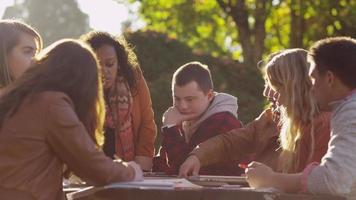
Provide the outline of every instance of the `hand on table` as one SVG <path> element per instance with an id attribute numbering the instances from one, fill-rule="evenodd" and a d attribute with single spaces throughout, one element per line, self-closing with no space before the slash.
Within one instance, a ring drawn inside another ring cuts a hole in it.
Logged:
<path id="1" fill-rule="evenodd" d="M 179 172 L 179 177 L 186 178 L 190 175 L 195 176 L 196 176 L 200 173 L 199 172 L 201 165 L 199 160 L 197 156 L 192 155 L 190 156 L 189 156 L 181 166 Z"/>

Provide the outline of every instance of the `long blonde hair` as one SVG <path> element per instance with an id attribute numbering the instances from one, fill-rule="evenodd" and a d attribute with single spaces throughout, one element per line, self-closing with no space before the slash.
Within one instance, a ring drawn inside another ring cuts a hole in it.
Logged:
<path id="1" fill-rule="evenodd" d="M 300 142 L 302 135 L 303 128 L 309 123 L 311 126 L 311 142 L 310 140 L 311 150 L 308 159 L 312 158 L 314 150 L 314 136 L 313 117 L 318 112 L 316 104 L 312 96 L 312 84 L 308 74 L 309 70 L 309 64 L 307 61 L 307 51 L 302 49 L 288 49 L 273 57 L 266 65 L 265 70 L 267 80 L 273 89 L 280 93 L 284 93 L 284 98 L 283 105 L 281 105 L 281 129 L 280 138 L 279 138 L 282 151 L 280 158 L 279 170 L 286 173 L 296 172 L 300 162 Z"/>

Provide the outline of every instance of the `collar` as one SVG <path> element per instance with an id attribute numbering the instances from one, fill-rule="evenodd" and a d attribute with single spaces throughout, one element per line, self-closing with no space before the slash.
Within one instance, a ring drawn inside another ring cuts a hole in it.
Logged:
<path id="1" fill-rule="evenodd" d="M 347 97 L 341 98 L 343 99 L 333 101 L 329 103 L 329 107 L 330 105 L 333 110 L 337 107 L 342 103 L 348 100 L 353 96 L 356 95 L 356 88 L 352 90 L 345 96 Z"/>

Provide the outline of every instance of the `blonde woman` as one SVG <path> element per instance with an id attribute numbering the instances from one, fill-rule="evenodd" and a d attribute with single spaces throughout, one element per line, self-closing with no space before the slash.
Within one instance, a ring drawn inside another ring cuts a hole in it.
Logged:
<path id="1" fill-rule="evenodd" d="M 320 161 L 326 151 L 329 138 L 329 129 L 330 113 L 319 113 L 311 94 L 311 82 L 308 75 L 309 65 L 307 61 L 307 51 L 300 49 L 290 49 L 273 54 L 265 66 L 264 71 L 266 81 L 264 95 L 272 104 L 271 108 L 266 109 L 258 118 L 251 122 L 243 128 L 234 130 L 227 134 L 217 136 L 199 145 L 199 148 L 194 150 L 182 166 L 180 170 L 180 176 L 194 175 L 198 174 L 200 167 L 220 161 L 227 160 L 239 160 L 247 163 L 249 158 L 265 164 L 280 172 L 299 172 L 303 170 L 306 165 L 314 161 Z"/>
<path id="2" fill-rule="evenodd" d="M 333 38 L 326 38 L 316 42 L 310 49 L 309 55 L 311 65 L 310 74 L 313 84 L 313 93 L 321 110 L 327 110 L 332 112 L 332 116 L 330 124 L 330 139 L 327 152 L 320 163 L 314 162 L 309 164 L 304 168 L 302 173 L 284 174 L 275 172 L 269 167 L 257 162 L 250 163 L 246 172 L 248 181 L 251 187 L 255 188 L 266 187 L 272 187 L 289 192 L 305 192 L 314 194 L 335 195 L 341 196 L 349 200 L 356 199 L 356 156 L 355 152 L 356 142 L 356 83 L 355 79 L 356 73 L 356 40 L 348 37 L 335 37 Z"/>
<path id="3" fill-rule="evenodd" d="M 302 49 L 291 49 L 283 52 L 273 58 L 265 67 L 265 74 L 268 84 L 278 95 L 277 102 L 279 106 L 281 114 L 280 125 L 280 143 L 282 151 L 280 157 L 278 171 L 287 172 L 295 172 L 302 171 L 307 164 L 312 161 L 320 161 L 321 157 L 326 153 L 328 140 L 330 115 L 329 113 L 319 113 L 316 103 L 312 96 L 312 84 L 308 75 L 309 69 L 309 64 L 306 59 L 307 57 L 307 51 Z"/>

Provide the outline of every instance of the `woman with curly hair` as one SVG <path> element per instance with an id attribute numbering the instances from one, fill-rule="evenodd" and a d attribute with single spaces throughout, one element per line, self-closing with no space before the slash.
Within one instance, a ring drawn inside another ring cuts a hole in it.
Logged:
<path id="1" fill-rule="evenodd" d="M 151 170 L 154 151 L 154 144 L 156 133 L 156 126 L 155 124 L 150 93 L 136 57 L 130 46 L 123 37 L 115 37 L 106 32 L 92 31 L 81 37 L 81 39 L 90 45 L 97 55 L 103 73 L 104 81 L 104 93 L 106 105 L 105 133 L 105 137 L 103 149 L 106 155 L 112 158 L 116 156 L 126 161 L 135 161 L 146 171 Z"/>

